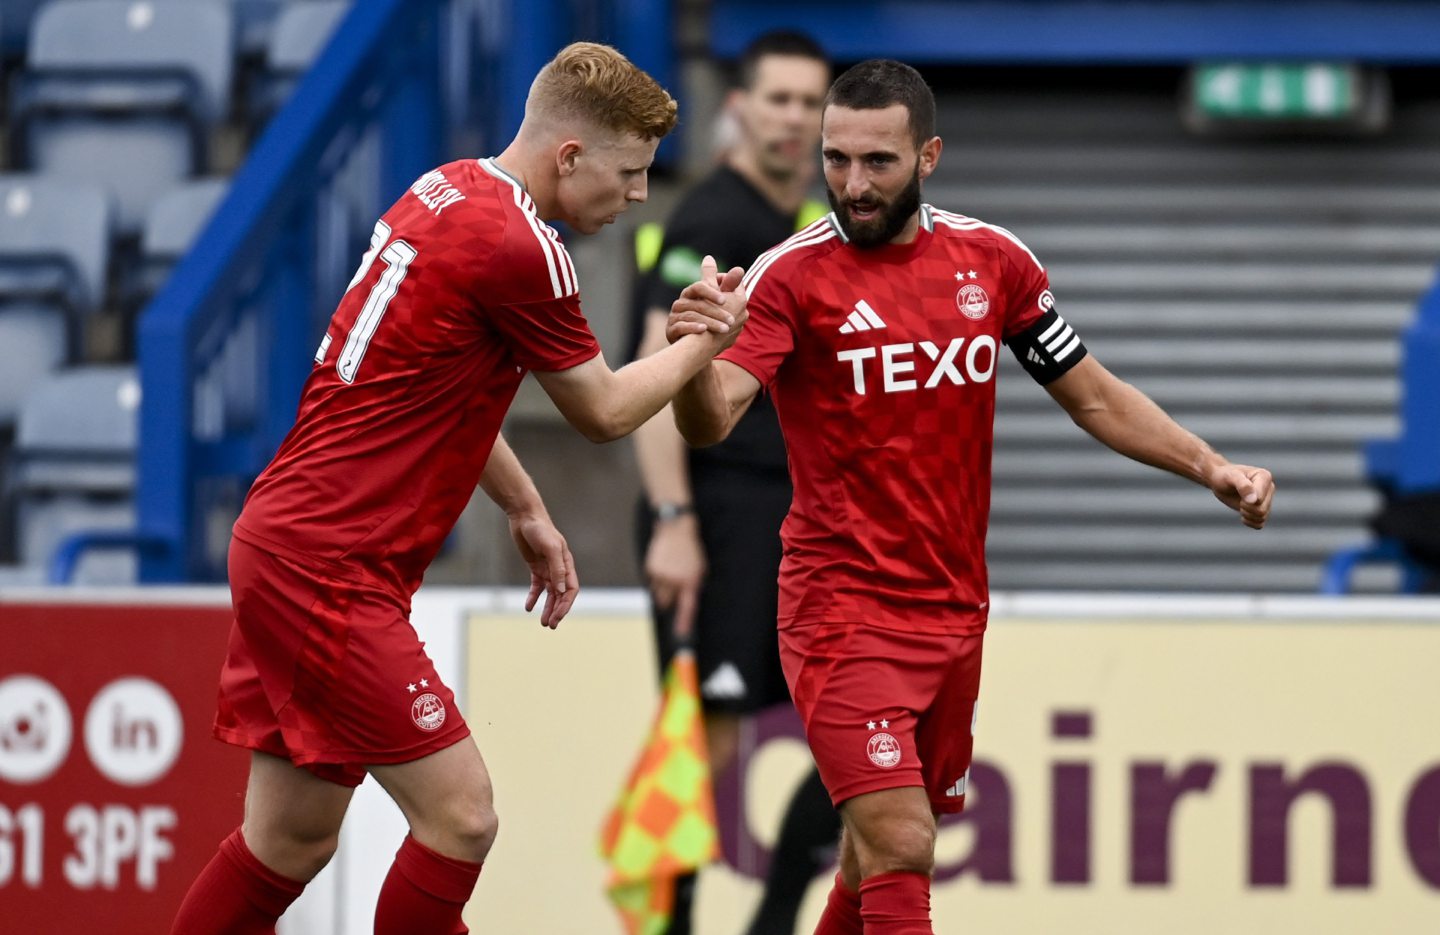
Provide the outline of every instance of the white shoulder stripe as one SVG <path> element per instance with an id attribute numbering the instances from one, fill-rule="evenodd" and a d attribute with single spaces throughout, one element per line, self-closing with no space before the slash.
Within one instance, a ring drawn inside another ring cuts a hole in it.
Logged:
<path id="1" fill-rule="evenodd" d="M 562 278 L 566 295 L 578 292 L 578 279 L 571 259 L 556 230 L 548 225 L 544 225 L 544 230 L 557 251 L 560 262 Z"/>
<path id="2" fill-rule="evenodd" d="M 538 217 L 533 200 L 519 183 L 490 159 L 478 160 L 480 167 L 493 177 L 511 186 L 516 206 L 520 209 L 537 241 L 546 262 L 554 297 L 558 299 L 578 292 L 578 281 L 573 264 L 556 231 Z"/>
<path id="3" fill-rule="evenodd" d="M 999 234 L 1014 243 L 1026 253 L 1040 271 L 1044 273 L 1044 267 L 1033 252 L 1017 237 L 1007 229 L 965 216 L 933 208 L 933 214 L 935 221 L 956 230 L 965 230 L 986 229 Z"/>
<path id="4" fill-rule="evenodd" d="M 837 236 L 835 231 L 826 218 L 808 226 L 770 250 L 760 255 L 742 280 L 742 284 L 748 293 L 752 292 L 755 286 L 768 268 L 783 255 L 796 249 L 821 243 Z"/>

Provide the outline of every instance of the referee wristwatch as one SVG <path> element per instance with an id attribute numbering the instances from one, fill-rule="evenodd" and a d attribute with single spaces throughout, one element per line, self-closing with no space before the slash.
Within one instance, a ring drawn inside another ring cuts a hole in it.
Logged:
<path id="1" fill-rule="evenodd" d="M 661 502 L 652 507 L 653 516 L 656 523 L 666 523 L 688 515 L 692 515 L 696 512 L 693 504 L 672 502 Z"/>

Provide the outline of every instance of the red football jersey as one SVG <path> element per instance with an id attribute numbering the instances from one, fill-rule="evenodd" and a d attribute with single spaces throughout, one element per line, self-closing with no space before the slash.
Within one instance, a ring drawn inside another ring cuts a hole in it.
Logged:
<path id="1" fill-rule="evenodd" d="M 780 625 L 820 621 L 867 621 L 910 630 L 983 631 L 988 603 L 984 543 L 988 521 L 996 366 L 999 344 L 1029 327 L 1054 304 L 1045 271 L 1033 254 L 1007 230 L 923 205 L 914 242 L 862 250 L 849 245 L 833 215 L 813 224 L 757 259 L 745 278 L 751 317 L 736 344 L 721 356 L 745 368 L 772 392 L 786 441 L 796 494 L 782 530 Z"/>
<path id="2" fill-rule="evenodd" d="M 422 176 L 376 225 L 370 247 L 330 323 L 303 392 L 296 424 L 252 488 L 235 528 L 237 537 L 303 564 L 323 563 L 343 575 L 382 584 L 406 601 L 472 495 L 504 417 L 526 370 L 562 371 L 593 358 L 600 349 L 581 312 L 576 271 L 557 233 L 536 216 L 534 204 L 519 183 L 489 159 L 452 162 Z"/>

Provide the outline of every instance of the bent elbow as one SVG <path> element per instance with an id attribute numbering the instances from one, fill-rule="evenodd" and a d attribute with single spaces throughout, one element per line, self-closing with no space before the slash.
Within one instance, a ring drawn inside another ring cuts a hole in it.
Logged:
<path id="1" fill-rule="evenodd" d="M 712 446 L 724 440 L 728 433 L 721 427 L 684 422 L 677 420 L 677 429 L 688 446 L 692 448 L 702 448 Z"/>
<path id="2" fill-rule="evenodd" d="M 589 441 L 595 444 L 602 444 L 614 441 L 624 437 L 630 433 L 624 427 L 610 420 L 597 420 L 580 428 L 581 434 Z"/>
<path id="3" fill-rule="evenodd" d="M 632 433 L 639 425 L 632 420 L 626 419 L 621 413 L 605 410 L 591 413 L 582 425 L 576 425 L 582 435 L 592 443 L 599 444 L 611 442 L 625 437 Z"/>
<path id="4" fill-rule="evenodd" d="M 597 444 L 608 442 L 620 437 L 624 433 L 618 431 L 614 420 L 605 412 L 593 409 L 587 409 L 582 411 L 568 411 L 563 413 L 567 422 L 588 441 Z"/>

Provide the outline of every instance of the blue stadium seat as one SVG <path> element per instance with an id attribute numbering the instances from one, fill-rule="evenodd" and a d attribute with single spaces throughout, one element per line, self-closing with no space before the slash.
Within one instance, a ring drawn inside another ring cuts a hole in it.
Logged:
<path id="1" fill-rule="evenodd" d="M 1401 336 L 1402 360 L 1399 377 L 1402 385 L 1401 432 L 1396 439 L 1373 439 L 1363 446 L 1368 479 L 1390 499 L 1440 493 L 1440 369 L 1436 363 L 1440 358 L 1440 273 L 1434 285 L 1421 300 L 1415 319 Z M 1397 539 L 1380 536 L 1370 542 L 1341 549 L 1332 554 L 1323 571 L 1320 593 L 1341 594 L 1350 592 L 1352 576 L 1359 566 L 1369 564 L 1395 565 L 1401 571 L 1401 590 L 1413 593 L 1433 585 L 1434 571 L 1423 568 Z"/>
<path id="2" fill-rule="evenodd" d="M 68 537 L 95 532 L 126 533 L 134 528 L 135 449 L 138 431 L 139 383 L 133 366 L 89 366 L 62 371 L 40 382 L 25 399 L 18 422 L 9 486 L 15 505 L 21 564 L 33 567 L 48 564 Z M 93 584 L 134 582 L 137 565 L 132 551 L 96 551 L 81 558 L 73 580 Z"/>
<path id="3" fill-rule="evenodd" d="M 11 100 L 12 137 L 16 163 L 59 178 L 99 180 L 116 196 L 121 231 L 136 233 L 150 204 L 167 189 L 204 168 L 209 133 L 228 114 L 234 73 L 235 29 L 233 10 L 222 0 L 57 0 L 41 9 L 31 31 L 26 68 L 19 74 Z"/>
<path id="4" fill-rule="evenodd" d="M 104 300 L 110 253 L 111 211 L 107 194 L 95 185 L 61 183 L 33 176 L 0 175 L 0 427 L 12 424 L 23 396 L 36 381 L 72 357 L 82 320 L 100 308 Z"/>

